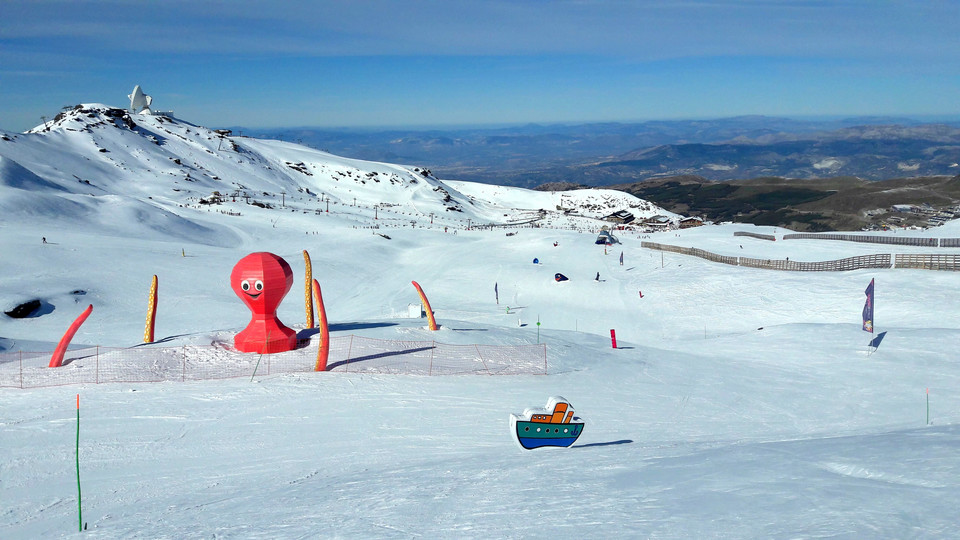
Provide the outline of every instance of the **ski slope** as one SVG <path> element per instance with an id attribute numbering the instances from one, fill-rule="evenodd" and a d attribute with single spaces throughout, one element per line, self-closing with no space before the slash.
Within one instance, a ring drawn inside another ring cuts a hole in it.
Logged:
<path id="1" fill-rule="evenodd" d="M 264 250 L 283 256 L 294 269 L 294 285 L 277 313 L 287 325 L 303 327 L 303 250 L 309 250 L 334 334 L 464 344 L 547 344 L 548 376 L 436 376 L 306 372 L 251 379 L 0 389 L 0 488 L 4 538 L 73 537 L 78 528 L 77 460 L 86 535 L 98 538 L 493 538 L 942 538 L 956 535 L 960 485 L 960 369 L 953 351 L 960 336 L 960 318 L 951 293 L 960 283 L 955 273 L 900 269 L 796 274 L 738 267 L 641 248 L 642 239 L 733 255 L 813 261 L 870 253 L 930 252 L 932 248 L 734 237 L 736 230 L 782 235 L 786 230 L 725 224 L 647 235 L 619 233 L 622 245 L 594 245 L 605 207 L 591 201 L 572 216 L 555 209 L 561 195 L 437 180 L 406 166 L 350 161 L 287 143 L 236 138 L 244 159 L 217 155 L 217 138 L 184 123 L 135 118 L 139 130 L 89 128 L 108 152 L 99 152 L 79 123 L 71 131 L 18 134 L 0 144 L 0 243 L 8 255 L 0 269 L 0 306 L 6 310 L 33 297 L 44 301 L 44 315 L 21 320 L 0 315 L 0 352 L 50 350 L 87 303 L 95 311 L 74 338 L 74 346 L 131 347 L 141 342 L 151 276 L 160 279 L 157 337 L 166 346 L 208 345 L 243 329 L 250 315 L 227 283 L 231 268 L 244 254 Z M 587 426 L 570 449 L 519 450 L 508 430 L 509 414 L 543 405 L 552 394 L 567 397 Z M 230 173 L 272 209 L 229 198 L 220 205 L 198 205 Z M 860 323 L 865 287 L 876 278 L 876 328 L 889 334 L 874 353 Z M 411 279 L 423 285 L 442 327 L 430 333 L 423 319 L 406 319 L 407 306 L 418 301 Z M 934 229 L 891 233 L 960 238 L 960 223 Z M 181 161 L 192 151 L 191 182 L 159 150 Z M 166 129 L 169 147 L 153 143 L 140 131 Z M 358 182 L 374 171 L 407 183 Z M 533 227 L 526 221 L 541 208 L 551 211 Z M 638 212 L 663 213 L 634 199 Z M 439 186 L 462 210 L 449 210 Z M 616 329 L 619 349 L 610 348 L 609 329 Z M 302 161 L 313 177 L 289 169 Z M 79 457 L 77 446 L 77 394 L 80 400 Z"/>

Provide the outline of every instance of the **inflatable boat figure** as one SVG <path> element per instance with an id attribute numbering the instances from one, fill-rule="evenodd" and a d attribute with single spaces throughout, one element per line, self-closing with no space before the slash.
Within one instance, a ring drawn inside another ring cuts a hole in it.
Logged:
<path id="1" fill-rule="evenodd" d="M 515 441 L 524 449 L 533 449 L 546 446 L 569 447 L 575 442 L 582 432 L 584 424 L 581 418 L 574 416 L 574 409 L 564 398 L 557 396 L 549 398 L 546 407 L 539 409 L 526 409 L 522 415 L 510 414 L 510 428 Z"/>
<path id="2" fill-rule="evenodd" d="M 234 343 L 236 349 L 243 352 L 274 353 L 292 350 L 296 347 L 297 336 L 295 331 L 287 327 L 277 318 L 276 311 L 280 303 L 292 286 L 293 280 L 293 271 L 285 260 L 275 254 L 264 252 L 256 252 L 248 255 L 239 261 L 232 270 L 230 283 L 233 290 L 252 312 L 252 317 L 246 328 L 235 336 Z"/>

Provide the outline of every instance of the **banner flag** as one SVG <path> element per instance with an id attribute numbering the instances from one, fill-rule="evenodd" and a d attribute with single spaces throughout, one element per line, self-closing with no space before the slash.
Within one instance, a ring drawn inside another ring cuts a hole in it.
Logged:
<path id="1" fill-rule="evenodd" d="M 885 331 L 878 334 L 877 335 L 869 344 L 870 347 L 878 348 L 881 342 L 885 336 L 887 332 Z"/>
<path id="2" fill-rule="evenodd" d="M 863 322 L 862 330 L 872 333 L 874 332 L 874 279 L 871 279 L 870 283 L 865 291 L 866 299 L 862 314 Z"/>

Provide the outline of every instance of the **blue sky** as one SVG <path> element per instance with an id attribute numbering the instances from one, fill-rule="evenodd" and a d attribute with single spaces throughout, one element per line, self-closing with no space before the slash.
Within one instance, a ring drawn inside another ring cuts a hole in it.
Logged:
<path id="1" fill-rule="evenodd" d="M 22 132 L 71 104 L 94 102 L 123 106 L 136 83 L 154 98 L 155 109 L 173 109 L 178 117 L 207 126 L 422 126 L 548 122 L 632 121 L 679 118 L 713 118 L 749 114 L 780 116 L 833 115 L 957 116 L 960 109 L 960 1 L 677 0 L 664 1 L 572 0 L 481 1 L 427 0 L 271 1 L 0 1 L 0 129 Z"/>

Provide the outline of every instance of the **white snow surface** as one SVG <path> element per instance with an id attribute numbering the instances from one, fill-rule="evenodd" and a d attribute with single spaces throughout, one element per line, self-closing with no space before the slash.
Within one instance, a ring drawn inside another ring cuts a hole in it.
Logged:
<path id="1" fill-rule="evenodd" d="M 558 194 L 439 180 L 422 169 L 342 158 L 289 143 L 229 137 L 174 119 L 133 114 L 131 128 L 105 106 L 87 105 L 27 134 L 0 133 L 0 309 L 40 298 L 43 316 L 16 320 L 0 314 L 0 352 L 49 351 L 87 303 L 95 310 L 73 340 L 74 346 L 132 347 L 142 341 L 150 278 L 159 275 L 157 338 L 165 346 L 198 346 L 229 339 L 250 317 L 227 283 L 233 265 L 250 251 L 272 251 L 294 267 L 295 284 L 277 312 L 283 322 L 303 328 L 303 249 L 309 250 L 334 334 L 464 344 L 547 344 L 548 376 L 432 376 L 315 372 L 195 382 L 87 384 L 34 389 L 0 388 L 0 492 L 3 539 L 75 537 L 78 527 L 77 462 L 82 490 L 82 520 L 91 538 L 955 538 L 960 494 L 960 366 L 955 353 L 960 321 L 953 294 L 960 284 L 956 273 L 895 269 L 824 273 L 780 272 L 732 266 L 641 248 L 639 234 L 618 233 L 622 245 L 594 245 L 600 214 L 629 207 L 644 215 L 669 214 L 631 196 L 598 190 Z M 958 253 L 955 249 L 781 239 L 786 230 L 746 225 L 720 225 L 647 235 L 650 240 L 732 255 L 812 261 L 872 253 Z M 519 450 L 508 430 L 510 413 L 543 406 L 552 394 L 566 397 L 586 424 L 582 437 L 570 449 Z M 888 336 L 873 354 L 860 324 L 865 287 L 876 278 L 876 327 Z M 430 333 L 424 320 L 401 318 L 418 299 L 410 280 L 422 284 L 442 328 Z M 890 234 L 960 238 L 960 223 Z M 774 234 L 777 242 L 732 236 L 737 230 Z M 274 208 L 261 208 L 228 196 L 237 190 Z M 227 196 L 221 205 L 197 205 L 215 189 Z M 611 348 L 609 329 L 616 329 L 619 349 Z M 77 450 L 77 394 L 80 400 L 79 454 Z M 556 210 L 578 206 L 577 217 Z"/>

